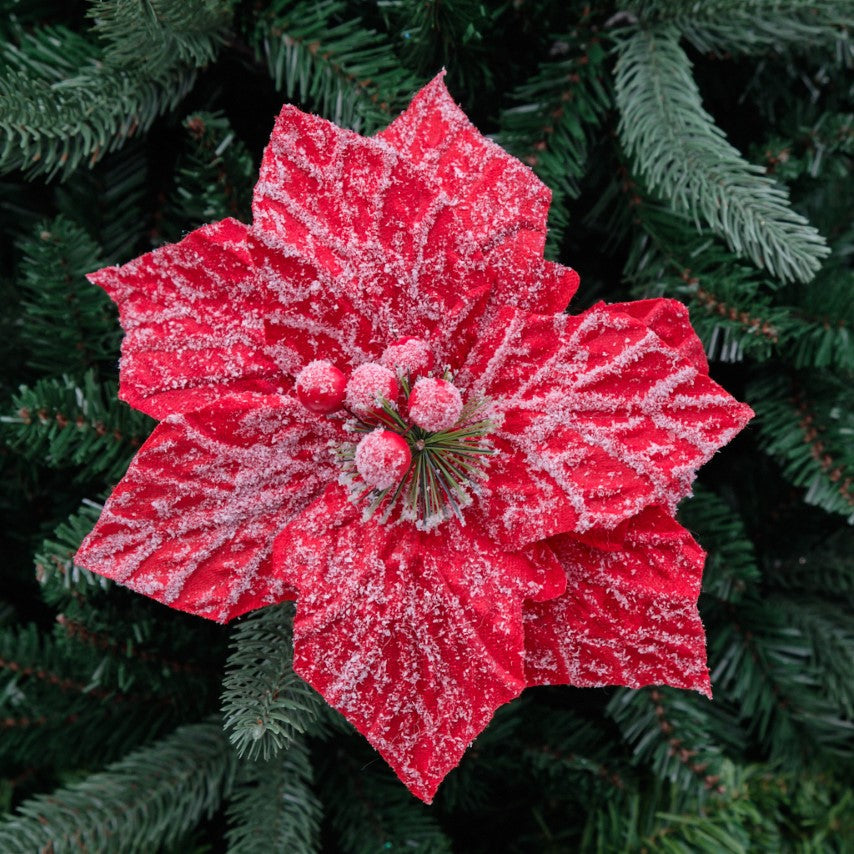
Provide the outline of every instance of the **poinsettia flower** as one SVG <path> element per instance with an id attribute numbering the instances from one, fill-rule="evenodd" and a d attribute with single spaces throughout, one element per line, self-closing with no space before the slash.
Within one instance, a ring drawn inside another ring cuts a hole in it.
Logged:
<path id="1" fill-rule="evenodd" d="M 708 691 L 703 632 L 695 607 L 703 552 L 671 518 L 699 466 L 745 424 L 751 413 L 713 382 L 683 306 L 667 300 L 594 307 L 577 316 L 561 314 L 579 282 L 573 270 L 542 260 L 549 192 L 528 169 L 479 134 L 451 99 L 439 77 L 418 94 L 409 109 L 378 136 L 366 139 L 286 105 L 276 123 L 255 190 L 251 227 L 226 219 L 128 263 L 92 274 L 118 304 L 124 330 L 120 393 L 127 402 L 161 420 L 132 463 L 76 557 L 80 564 L 173 607 L 220 621 L 295 596 L 294 667 L 368 738 L 415 794 L 426 801 L 499 706 L 531 684 L 671 684 Z"/>

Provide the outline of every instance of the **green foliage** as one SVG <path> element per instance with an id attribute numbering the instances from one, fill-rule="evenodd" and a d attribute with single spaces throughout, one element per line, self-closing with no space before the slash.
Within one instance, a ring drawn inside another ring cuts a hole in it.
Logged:
<path id="1" fill-rule="evenodd" d="M 246 146 L 237 138 L 228 121 L 222 114 L 199 112 L 188 117 L 184 122 L 188 137 L 188 144 L 176 171 L 176 185 L 165 211 L 160 233 L 166 241 L 179 241 L 186 230 L 229 217 L 245 222 L 251 221 L 251 205 L 255 167 Z"/>
<path id="2" fill-rule="evenodd" d="M 675 30 L 636 30 L 624 39 L 615 71 L 616 100 L 621 113 L 620 134 L 625 150 L 634 158 L 638 172 L 654 192 L 660 193 L 674 210 L 705 221 L 734 250 L 783 280 L 811 280 L 829 251 L 819 233 L 791 208 L 786 190 L 762 175 L 762 169 L 746 163 L 703 108 L 699 91 L 691 73 L 691 62 L 679 45 Z"/>
<path id="3" fill-rule="evenodd" d="M 22 245 L 22 260 L 19 280 L 22 314 L 21 340 L 28 350 L 27 363 L 33 369 L 49 375 L 85 370 L 98 363 L 114 363 L 117 358 L 120 337 L 117 330 L 115 309 L 106 294 L 85 279 L 85 274 L 104 265 L 100 248 L 80 226 L 60 216 L 37 227 L 33 236 Z M 64 312 L 58 316 L 56 309 L 58 303 L 64 306 Z"/>
<path id="4" fill-rule="evenodd" d="M 284 852 L 307 852 L 320 851 L 319 838 L 321 807 L 311 788 L 313 774 L 308 751 L 303 741 L 292 740 L 287 748 L 271 759 L 243 763 L 240 767 L 234 792 L 229 804 L 228 814 L 231 827 L 227 834 L 230 854 L 266 854 L 271 851 Z"/>
<path id="5" fill-rule="evenodd" d="M 837 674 L 851 659 L 850 620 L 837 612 L 827 610 L 825 626 L 818 623 L 811 606 L 780 597 L 744 600 L 737 611 L 727 610 L 727 618 L 710 637 L 710 666 L 718 697 L 732 702 L 750 733 L 774 760 L 796 767 L 813 765 L 823 750 L 850 756 L 854 750 L 854 727 L 839 700 L 850 700 L 840 692 Z M 819 652 L 812 646 L 819 628 L 826 629 L 833 626 L 830 634 L 823 637 L 824 651 Z M 824 669 L 828 659 L 845 649 L 842 659 L 828 671 Z"/>
<path id="6" fill-rule="evenodd" d="M 561 42 L 558 58 L 542 63 L 534 76 L 511 92 L 509 98 L 519 104 L 501 112 L 501 129 L 498 140 L 503 147 L 529 165 L 552 191 L 548 239 L 551 252 L 555 254 L 562 241 L 569 218 L 567 203 L 579 195 L 579 183 L 587 169 L 591 139 L 613 102 L 605 67 L 607 54 L 583 18 L 568 41 Z"/>
<path id="7" fill-rule="evenodd" d="M 119 151 L 108 155 L 93 168 L 74 172 L 66 182 L 56 187 L 55 194 L 57 208 L 65 218 L 72 220 L 84 228 L 89 236 L 102 248 L 100 253 L 105 261 L 112 264 L 129 260 L 145 235 L 146 218 L 144 207 L 148 190 L 149 172 L 144 150 L 140 144 L 132 142 Z M 90 272 L 98 268 L 93 265 L 84 272 Z"/>
<path id="8" fill-rule="evenodd" d="M 692 693 L 665 688 L 636 690 L 620 689 L 613 696 L 607 710 L 620 727 L 625 741 L 633 746 L 636 761 L 649 764 L 657 779 L 668 779 L 680 789 L 692 791 L 701 803 L 709 794 L 721 793 L 721 772 L 727 750 L 736 752 L 744 747 L 745 739 L 735 720 L 720 705 Z"/>
<path id="9" fill-rule="evenodd" d="M 130 3 L 119 0 L 90 0 L 89 16 L 93 22 L 92 32 L 104 45 L 104 64 L 132 69 L 136 73 L 146 72 L 155 75 L 165 66 L 181 64 L 193 67 L 202 67 L 215 58 L 217 51 L 226 40 L 226 30 L 234 0 L 146 0 Z"/>
<path id="10" fill-rule="evenodd" d="M 189 710 L 199 708 L 188 691 L 172 700 L 154 691 L 140 672 L 135 679 L 126 669 L 119 672 L 110 669 L 104 652 L 96 649 L 81 649 L 59 632 L 55 637 L 43 635 L 31 624 L 22 627 L 12 626 L 0 630 L 0 751 L 7 760 L 38 767 L 58 763 L 69 763 L 76 767 L 85 767 L 122 756 L 132 747 L 168 730 L 181 721 Z"/>
<path id="11" fill-rule="evenodd" d="M 132 753 L 102 772 L 94 774 L 48 796 L 40 795 L 24 803 L 13 817 L 0 826 L 0 849 L 11 854 L 48 848 L 57 853 L 85 850 L 102 851 L 145 852 L 176 842 L 205 815 L 211 815 L 231 789 L 234 773 L 234 759 L 217 723 L 206 723 L 182 727 L 161 741 Z"/>
<path id="12" fill-rule="evenodd" d="M 768 573 L 777 587 L 802 593 L 819 594 L 832 601 L 841 602 L 849 611 L 854 610 L 854 529 L 848 527 L 837 531 L 826 537 L 819 534 L 808 547 L 783 557 L 775 557 L 770 563 Z"/>
<path id="13" fill-rule="evenodd" d="M 803 501 L 854 520 L 854 446 L 851 441 L 854 430 L 854 389 L 846 381 L 829 374 L 812 374 L 790 379 L 775 375 L 759 376 L 748 389 L 748 398 L 757 413 L 756 423 L 762 447 L 779 462 L 785 475 L 794 485 L 805 489 Z"/>
<path id="14" fill-rule="evenodd" d="M 44 27 L 28 32 L 19 31 L 16 44 L 6 40 L 0 47 L 5 67 L 0 73 L 0 97 L 4 103 L 0 121 L 0 172 L 25 168 L 30 176 L 68 174 L 84 161 L 92 164 L 136 134 L 147 130 L 159 114 L 176 106 L 193 86 L 196 68 L 208 62 L 223 39 L 230 17 L 229 4 L 207 0 L 167 0 L 127 3 L 116 0 L 101 0 L 91 6 L 104 47 L 64 27 Z"/>
<path id="15" fill-rule="evenodd" d="M 422 77 L 433 76 L 440 68 L 447 67 L 454 87 L 475 89 L 492 83 L 492 70 L 486 59 L 486 42 L 496 21 L 507 10 L 503 3 L 493 8 L 479 0 L 379 0 L 378 6 L 388 16 L 391 26 L 399 32 L 401 60 Z"/>
<path id="16" fill-rule="evenodd" d="M 247 759 L 269 759 L 290 746 L 299 736 L 312 731 L 317 722 L 322 701 L 309 685 L 294 673 L 292 629 L 294 610 L 292 603 L 285 603 L 251 613 L 237 625 L 223 683 L 222 710 L 225 728 L 239 755 Z"/>
<path id="17" fill-rule="evenodd" d="M 442 831 L 430 808 L 414 799 L 387 768 L 377 765 L 369 753 L 363 750 L 362 762 L 351 756 L 340 756 L 333 767 L 325 768 L 321 781 L 321 797 L 326 811 L 336 832 L 341 851 L 345 854 L 371 854 L 375 852 L 404 850 L 416 854 L 443 854 L 451 851 L 450 840 Z"/>
<path id="18" fill-rule="evenodd" d="M 27 457 L 57 468 L 76 468 L 79 480 L 100 476 L 108 482 L 117 480 L 124 472 L 132 456 L 152 429 L 154 422 L 117 399 L 114 382 L 99 383 L 90 370 L 79 380 L 69 376 L 41 379 L 31 388 L 23 385 L 12 401 L 9 415 L 0 416 L 0 425 L 10 447 L 17 449 Z"/>
<path id="19" fill-rule="evenodd" d="M 802 50 L 804 45 L 815 46 L 825 44 L 836 47 L 840 52 L 848 52 L 847 33 L 854 25 L 851 3 L 846 0 L 822 0 L 806 3 L 800 0 L 705 0 L 701 4 L 690 0 L 631 0 L 623 6 L 634 12 L 645 23 L 670 23 L 699 51 L 723 54 L 754 54 L 777 50 Z"/>
<path id="20" fill-rule="evenodd" d="M 259 57 L 263 57 L 277 88 L 284 92 L 288 100 L 298 100 L 306 107 L 340 125 L 363 131 L 372 131 L 389 123 L 406 104 L 419 85 L 418 80 L 400 66 L 399 60 L 385 38 L 364 26 L 360 19 L 345 16 L 346 5 L 336 0 L 293 2 L 289 0 L 274 0 L 254 28 L 252 40 Z"/>
<path id="21" fill-rule="evenodd" d="M 85 595 L 93 590 L 107 590 L 111 584 L 109 580 L 75 564 L 73 558 L 83 539 L 93 527 L 104 505 L 85 499 L 78 510 L 58 526 L 51 536 L 45 539 L 34 557 L 37 579 L 43 587 L 45 598 L 52 604 L 66 603 L 72 592 Z"/>
<path id="22" fill-rule="evenodd" d="M 476 2 L 309 0 L 0 0 L 0 172 L 0 365 L 0 534 L 5 562 L 0 617 L 0 808 L 13 812 L 0 827 L 1 851 L 298 851 L 631 852 L 845 854 L 854 849 L 854 621 L 852 322 L 854 104 L 849 80 L 851 5 L 847 0 L 676 0 Z M 531 166 L 553 193 L 548 252 L 583 275 L 574 313 L 595 301 L 664 296 L 684 301 L 706 349 L 713 378 L 757 410 L 752 426 L 710 462 L 678 517 L 708 553 L 699 610 L 708 636 L 714 700 L 656 685 L 641 689 L 538 686 L 501 708 L 427 807 L 414 800 L 360 735 L 293 672 L 293 604 L 270 606 L 225 628 L 156 603 L 74 565 L 74 556 L 111 489 L 154 423 L 117 401 L 118 328 L 114 308 L 83 274 L 127 259 L 227 215 L 248 223 L 255 170 L 282 99 L 367 133 L 387 124 L 444 62 L 450 89 L 478 127 Z"/>
<path id="23" fill-rule="evenodd" d="M 679 506 L 679 520 L 693 534 L 708 553 L 703 575 L 703 592 L 727 602 L 737 601 L 760 580 L 760 572 L 757 564 L 754 544 L 750 539 L 742 518 L 717 495 L 704 487 L 698 486 L 694 491 L 693 497 Z"/>

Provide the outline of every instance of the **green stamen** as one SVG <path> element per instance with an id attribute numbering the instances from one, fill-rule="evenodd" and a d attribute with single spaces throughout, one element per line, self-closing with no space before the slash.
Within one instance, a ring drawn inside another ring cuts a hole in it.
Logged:
<path id="1" fill-rule="evenodd" d="M 397 433 L 407 440 L 412 454 L 412 463 L 397 485 L 381 491 L 369 488 L 359 476 L 354 464 L 355 444 L 349 443 L 335 450 L 350 486 L 352 499 L 357 503 L 364 503 L 367 518 L 382 510 L 381 521 L 387 521 L 397 512 L 400 518 L 413 520 L 419 528 L 429 529 L 451 517 L 462 520 L 462 512 L 485 477 L 486 467 L 495 451 L 486 437 L 494 428 L 494 424 L 485 414 L 488 404 L 485 400 L 470 401 L 464 406 L 456 425 L 446 430 L 432 433 L 406 421 L 396 407 L 383 397 L 377 424 L 354 418 L 349 427 L 355 434 L 366 434 L 380 428 Z M 407 377 L 399 377 L 404 399 L 408 402 L 412 385 Z"/>

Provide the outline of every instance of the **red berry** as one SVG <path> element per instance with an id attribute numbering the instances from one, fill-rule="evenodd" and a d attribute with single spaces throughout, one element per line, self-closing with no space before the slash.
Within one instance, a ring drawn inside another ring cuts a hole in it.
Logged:
<path id="1" fill-rule="evenodd" d="M 429 432 L 437 432 L 449 429 L 459 420 L 463 407 L 461 395 L 457 388 L 445 380 L 422 376 L 415 384 L 409 397 L 408 406 L 409 416 L 416 425 Z"/>
<path id="2" fill-rule="evenodd" d="M 375 363 L 366 363 L 355 369 L 346 385 L 346 400 L 348 408 L 361 419 L 383 417 L 382 399 L 395 406 L 399 392 L 399 386 L 394 373 L 387 368 Z"/>
<path id="3" fill-rule="evenodd" d="M 327 414 L 335 411 L 341 407 L 344 400 L 347 381 L 344 373 L 327 361 L 321 360 L 315 360 L 306 365 L 297 375 L 295 384 L 297 396 L 303 406 L 313 412 Z"/>
<path id="4" fill-rule="evenodd" d="M 407 442 L 402 436 L 389 430 L 377 429 L 362 438 L 356 448 L 355 455 L 355 463 L 357 470 L 366 483 L 378 490 L 385 490 L 399 483 L 405 475 L 411 463 L 411 451 Z"/>
<path id="5" fill-rule="evenodd" d="M 381 364 L 398 374 L 414 376 L 426 373 L 434 366 L 434 356 L 427 342 L 419 338 L 408 336 L 399 339 L 387 347 L 383 353 L 380 360 Z"/>

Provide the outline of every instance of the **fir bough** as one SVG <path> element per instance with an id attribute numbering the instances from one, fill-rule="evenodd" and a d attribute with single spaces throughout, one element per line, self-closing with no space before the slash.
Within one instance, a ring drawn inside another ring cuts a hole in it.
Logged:
<path id="1" fill-rule="evenodd" d="M 272 851 L 305 854 L 321 850 L 319 837 L 322 808 L 312 789 L 313 775 L 308 749 L 301 740 L 292 740 L 287 748 L 268 760 L 246 761 L 240 765 L 235 789 L 229 803 L 228 816 L 231 827 L 227 834 L 230 854 L 265 854 Z"/>
<path id="2" fill-rule="evenodd" d="M 39 795 L 21 805 L 15 816 L 0 825 L 0 849 L 9 854 L 28 854 L 36 850 L 48 850 L 61 854 L 86 850 L 96 851 L 149 852 L 175 843 L 204 816 L 211 816 L 231 789 L 235 770 L 234 758 L 218 724 L 204 723 L 182 727 L 164 739 L 130 754 L 107 769 L 48 795 Z"/>
<path id="3" fill-rule="evenodd" d="M 226 732 L 239 755 L 248 760 L 272 758 L 285 749 L 298 737 L 313 730 L 321 713 L 322 699 L 292 670 L 293 650 L 292 626 L 294 607 L 290 602 L 253 612 L 237 625 L 223 683 L 222 710 Z"/>
<path id="4" fill-rule="evenodd" d="M 251 39 L 259 57 L 263 57 L 273 81 L 289 100 L 296 100 L 339 125 L 370 132 L 389 123 L 406 105 L 410 96 L 419 86 L 419 80 L 402 67 L 396 54 L 386 38 L 365 26 L 360 19 L 347 14 L 346 4 L 335 0 L 291 3 L 286 0 L 274 0 L 256 23 Z"/>
<path id="5" fill-rule="evenodd" d="M 621 113 L 619 129 L 623 145 L 651 190 L 661 195 L 674 210 L 706 222 L 737 253 L 744 255 L 782 280 L 811 280 L 829 251 L 821 235 L 791 208 L 786 190 L 762 174 L 762 169 L 746 162 L 703 108 L 700 93 L 692 74 L 691 62 L 678 42 L 678 32 L 670 27 L 653 30 L 635 30 L 623 40 L 615 70 L 616 101 Z"/>
<path id="6" fill-rule="evenodd" d="M 90 7 L 103 44 L 63 27 L 42 27 L 29 32 L 18 29 L 17 40 L 0 42 L 0 54 L 6 67 L 0 72 L 0 98 L 4 104 L 0 117 L 0 172 L 24 168 L 30 176 L 68 174 L 84 161 L 91 165 L 138 133 L 144 132 L 161 113 L 176 106 L 192 87 L 197 69 L 211 59 L 230 25 L 230 3 L 213 0 L 150 0 L 144 3 L 123 3 L 118 0 L 99 0 Z"/>

